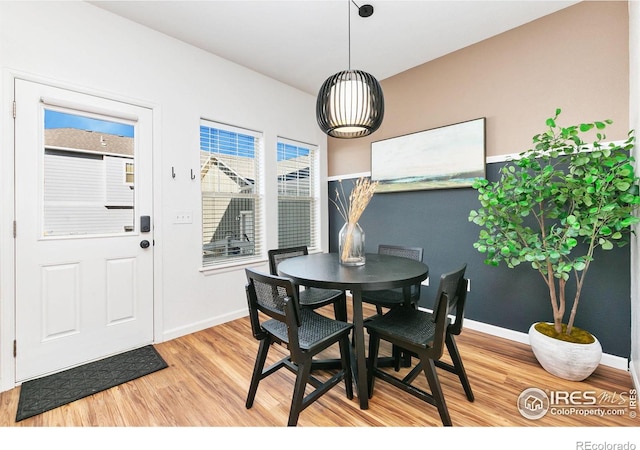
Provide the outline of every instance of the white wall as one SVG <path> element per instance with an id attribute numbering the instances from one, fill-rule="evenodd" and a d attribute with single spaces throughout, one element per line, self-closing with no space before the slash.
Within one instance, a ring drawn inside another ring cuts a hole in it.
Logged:
<path id="1" fill-rule="evenodd" d="M 18 76 L 58 86 L 127 101 L 154 108 L 154 208 L 156 328 L 155 339 L 159 342 L 224 322 L 246 314 L 244 266 L 215 271 L 201 272 L 201 229 L 199 176 L 192 182 L 189 171 L 199 172 L 199 119 L 204 118 L 264 132 L 266 153 L 265 178 L 274 182 L 266 187 L 266 248 L 277 246 L 276 136 L 317 144 L 321 157 L 321 178 L 326 181 L 326 138 L 318 129 L 315 119 L 315 98 L 278 82 L 118 17 L 84 2 L 0 2 L 0 68 L 2 72 L 0 139 L 0 332 L 0 391 L 14 387 L 12 347 L 13 337 L 13 240 L 11 236 L 13 199 L 13 122 L 9 113 L 13 96 L 13 77 Z M 178 210 L 193 210 L 193 224 L 172 224 L 173 213 Z M 322 248 L 327 250 L 327 224 L 322 218 Z M 327 209 L 326 189 L 321 186 L 323 215 Z M 172 166 L 177 174 L 174 180 L 171 176 Z"/>
<path id="2" fill-rule="evenodd" d="M 640 1 L 629 1 L 629 34 L 630 72 L 629 76 L 630 82 L 630 105 L 629 118 L 630 122 L 629 129 L 636 130 L 636 145 L 634 149 L 634 156 L 636 160 L 636 170 L 640 170 L 640 151 L 638 147 L 640 143 Z M 631 252 L 631 360 L 630 369 L 636 389 L 640 389 L 640 271 L 640 226 L 635 226 L 636 234 L 632 241 Z"/>

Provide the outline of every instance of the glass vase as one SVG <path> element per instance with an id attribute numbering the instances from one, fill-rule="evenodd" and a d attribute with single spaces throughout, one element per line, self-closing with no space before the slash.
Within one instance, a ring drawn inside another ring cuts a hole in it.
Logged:
<path id="1" fill-rule="evenodd" d="M 339 232 L 339 253 L 340 263 L 346 266 L 359 266 L 365 264 L 365 233 L 357 222 L 353 223 L 346 222 Z"/>

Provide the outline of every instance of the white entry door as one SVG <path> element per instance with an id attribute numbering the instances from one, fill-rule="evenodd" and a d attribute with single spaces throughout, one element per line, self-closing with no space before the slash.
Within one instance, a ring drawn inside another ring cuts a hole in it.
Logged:
<path id="1" fill-rule="evenodd" d="M 153 339 L 153 255 L 152 206 L 152 110 L 138 106 L 22 80 L 15 80 L 16 117 L 15 122 L 15 178 L 16 380 L 20 382 L 151 343 Z"/>

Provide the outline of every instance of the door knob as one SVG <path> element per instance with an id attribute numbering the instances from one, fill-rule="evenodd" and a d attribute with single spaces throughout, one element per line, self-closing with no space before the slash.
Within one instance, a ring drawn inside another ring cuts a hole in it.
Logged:
<path id="1" fill-rule="evenodd" d="M 140 243 L 140 247 L 144 249 L 148 248 L 150 245 L 149 241 L 147 240 L 142 240 Z"/>

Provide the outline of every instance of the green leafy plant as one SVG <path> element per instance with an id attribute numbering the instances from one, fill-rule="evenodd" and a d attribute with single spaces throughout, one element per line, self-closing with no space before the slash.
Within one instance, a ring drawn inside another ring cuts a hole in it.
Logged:
<path id="1" fill-rule="evenodd" d="M 539 272 L 548 286 L 555 331 L 559 334 L 571 334 L 585 277 L 593 260 L 595 249 L 608 250 L 628 243 L 632 225 L 640 221 L 635 213 L 640 202 L 638 182 L 630 152 L 634 145 L 633 131 L 629 132 L 627 140 L 622 143 L 603 144 L 605 137 L 603 130 L 613 122 L 609 120 L 562 127 L 556 123 L 561 111 L 557 109 L 554 117 L 546 120 L 547 130 L 533 137 L 533 148 L 521 153 L 518 158 L 507 163 L 501 170 L 499 180 L 492 182 L 485 179 L 477 179 L 473 186 L 477 191 L 481 207 L 470 212 L 468 219 L 482 228 L 474 247 L 486 256 L 484 263 L 495 266 L 504 263 L 510 268 L 526 263 Z M 577 285 L 566 327 L 562 326 L 566 311 L 565 286 L 573 278 Z M 590 146 L 581 138 L 588 132 L 596 133 L 596 140 Z"/>

